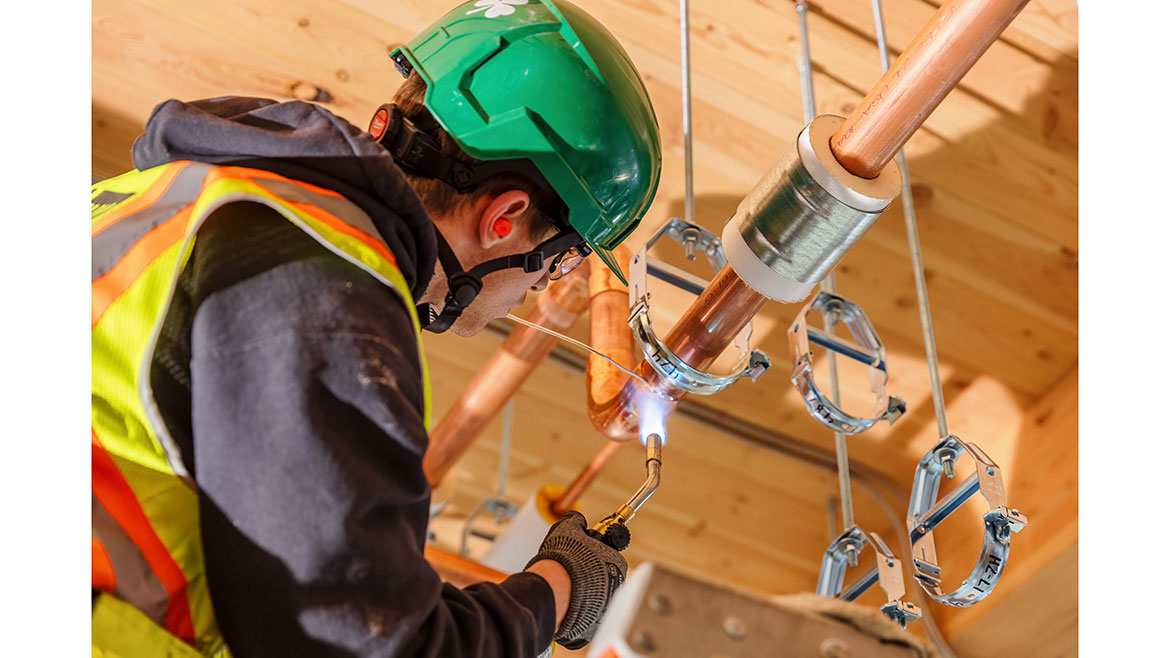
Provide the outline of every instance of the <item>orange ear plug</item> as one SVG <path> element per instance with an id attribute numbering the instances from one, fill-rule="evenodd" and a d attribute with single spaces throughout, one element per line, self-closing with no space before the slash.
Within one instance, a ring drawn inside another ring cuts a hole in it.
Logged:
<path id="1" fill-rule="evenodd" d="M 492 230 L 500 237 L 506 237 L 512 232 L 512 225 L 510 221 L 501 217 L 493 223 Z"/>

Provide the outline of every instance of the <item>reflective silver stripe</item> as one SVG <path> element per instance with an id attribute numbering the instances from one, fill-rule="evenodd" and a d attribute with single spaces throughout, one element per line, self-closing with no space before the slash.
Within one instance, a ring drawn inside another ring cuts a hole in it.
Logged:
<path id="1" fill-rule="evenodd" d="M 254 178 L 250 180 L 283 200 L 314 205 L 328 212 L 347 224 L 382 242 L 380 235 L 372 221 L 366 213 L 353 203 L 345 198 L 315 193 L 293 182 L 281 180 Z"/>
<path id="2" fill-rule="evenodd" d="M 164 194 L 152 204 L 113 223 L 94 236 L 91 241 L 91 281 L 95 280 L 112 269 L 132 247 L 146 234 L 172 217 L 182 208 L 195 200 L 199 195 L 204 179 L 213 166 L 202 163 L 190 163 L 183 167 Z"/>
<path id="3" fill-rule="evenodd" d="M 167 591 L 155 574 L 140 550 L 94 495 L 92 499 L 92 537 L 102 544 L 113 568 L 115 577 L 114 595 L 132 605 L 161 626 L 164 625 L 169 598 Z"/>

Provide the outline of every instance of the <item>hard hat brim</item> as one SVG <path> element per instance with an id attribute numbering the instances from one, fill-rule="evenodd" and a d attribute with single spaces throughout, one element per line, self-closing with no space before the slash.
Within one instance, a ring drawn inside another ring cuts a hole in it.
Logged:
<path id="1" fill-rule="evenodd" d="M 623 271 L 622 264 L 612 251 L 604 248 L 590 240 L 586 239 L 586 241 L 600 260 L 615 274 L 624 285 L 628 285 L 628 281 Z"/>

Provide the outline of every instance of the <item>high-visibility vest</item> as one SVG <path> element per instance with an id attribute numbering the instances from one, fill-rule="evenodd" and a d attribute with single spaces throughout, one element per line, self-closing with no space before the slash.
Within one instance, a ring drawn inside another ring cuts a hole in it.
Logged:
<path id="1" fill-rule="evenodd" d="M 223 649 L 207 589 L 199 527 L 196 484 L 185 468 L 178 449 L 162 419 L 149 384 L 152 355 L 178 280 L 191 255 L 195 236 L 208 216 L 228 203 L 255 202 L 270 207 L 335 254 L 365 271 L 400 295 L 411 316 L 417 339 L 420 329 L 410 291 L 389 250 L 366 213 L 335 192 L 265 171 L 192 162 L 176 162 L 142 171 L 133 171 L 95 184 L 92 190 L 92 588 L 101 593 L 94 606 L 93 646 L 95 655 L 182 655 L 182 651 L 213 655 Z M 424 394 L 424 422 L 430 427 L 430 398 L 426 365 L 419 342 Z M 167 633 L 137 634 L 125 629 L 142 628 L 147 618 Z M 176 638 L 187 645 L 171 651 L 157 645 L 159 637 Z"/>

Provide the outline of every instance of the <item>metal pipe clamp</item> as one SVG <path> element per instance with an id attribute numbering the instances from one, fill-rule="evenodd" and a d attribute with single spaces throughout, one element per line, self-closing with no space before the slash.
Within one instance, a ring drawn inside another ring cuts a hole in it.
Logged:
<path id="1" fill-rule="evenodd" d="M 916 578 L 925 591 L 937 601 L 950 606 L 969 607 L 986 598 L 998 583 L 1009 554 L 1011 533 L 1020 531 L 1027 523 L 1026 517 L 1007 505 L 1001 469 L 977 445 L 965 443 L 952 434 L 942 440 L 923 457 L 916 470 L 907 519 Z M 984 539 L 980 557 L 968 578 L 954 592 L 946 593 L 941 586 L 941 570 L 939 566 L 932 531 L 976 493 L 981 493 L 988 505 L 988 511 L 983 515 Z M 973 457 L 976 470 L 942 500 L 937 500 L 941 477 L 945 471 L 949 477 L 953 475 L 953 464 L 965 451 Z"/>
<path id="2" fill-rule="evenodd" d="M 872 324 L 859 306 L 841 296 L 822 291 L 798 313 L 788 332 L 790 352 L 794 365 L 792 381 L 802 395 L 809 413 L 817 420 L 830 429 L 848 435 L 860 433 L 883 419 L 893 424 L 905 411 L 907 406 L 899 397 L 886 395 L 888 377 L 884 347 Z M 854 359 L 870 367 L 870 389 L 878 398 L 869 418 L 861 418 L 846 413 L 818 388 L 814 379 L 810 341 L 838 354 Z M 824 318 L 833 317 L 850 331 L 856 343 L 822 332 L 808 325 L 808 313 L 813 310 L 820 312 Z"/>
<path id="3" fill-rule="evenodd" d="M 823 558 L 816 591 L 818 595 L 836 598 L 846 601 L 853 601 L 878 583 L 887 595 L 887 603 L 880 608 L 882 612 L 905 628 L 907 623 L 917 619 L 922 615 L 912 602 L 902 600 L 906 593 L 901 563 L 876 533 L 865 533 L 856 526 L 852 526 L 830 544 Z M 866 544 L 873 545 L 877 564 L 848 586 L 843 584 L 851 553 L 855 557 Z"/>
<path id="4" fill-rule="evenodd" d="M 749 345 L 752 329 L 751 322 L 735 337 L 734 344 L 739 349 L 740 357 L 730 374 L 722 375 L 704 372 L 688 364 L 672 352 L 654 332 L 649 314 L 650 296 L 647 285 L 647 277 L 652 276 L 678 288 L 696 295 L 700 295 L 708 282 L 685 271 L 648 256 L 649 250 L 661 237 L 668 237 L 684 246 L 688 259 L 693 260 L 697 252 L 704 253 L 714 272 L 721 269 L 727 264 L 720 239 L 711 232 L 677 218 L 672 218 L 661 227 L 643 246 L 631 261 L 629 294 L 631 313 L 628 321 L 635 339 L 652 368 L 674 386 L 693 394 L 708 395 L 721 391 L 745 376 L 755 381 L 771 366 L 767 357 L 761 350 L 751 350 Z"/>

